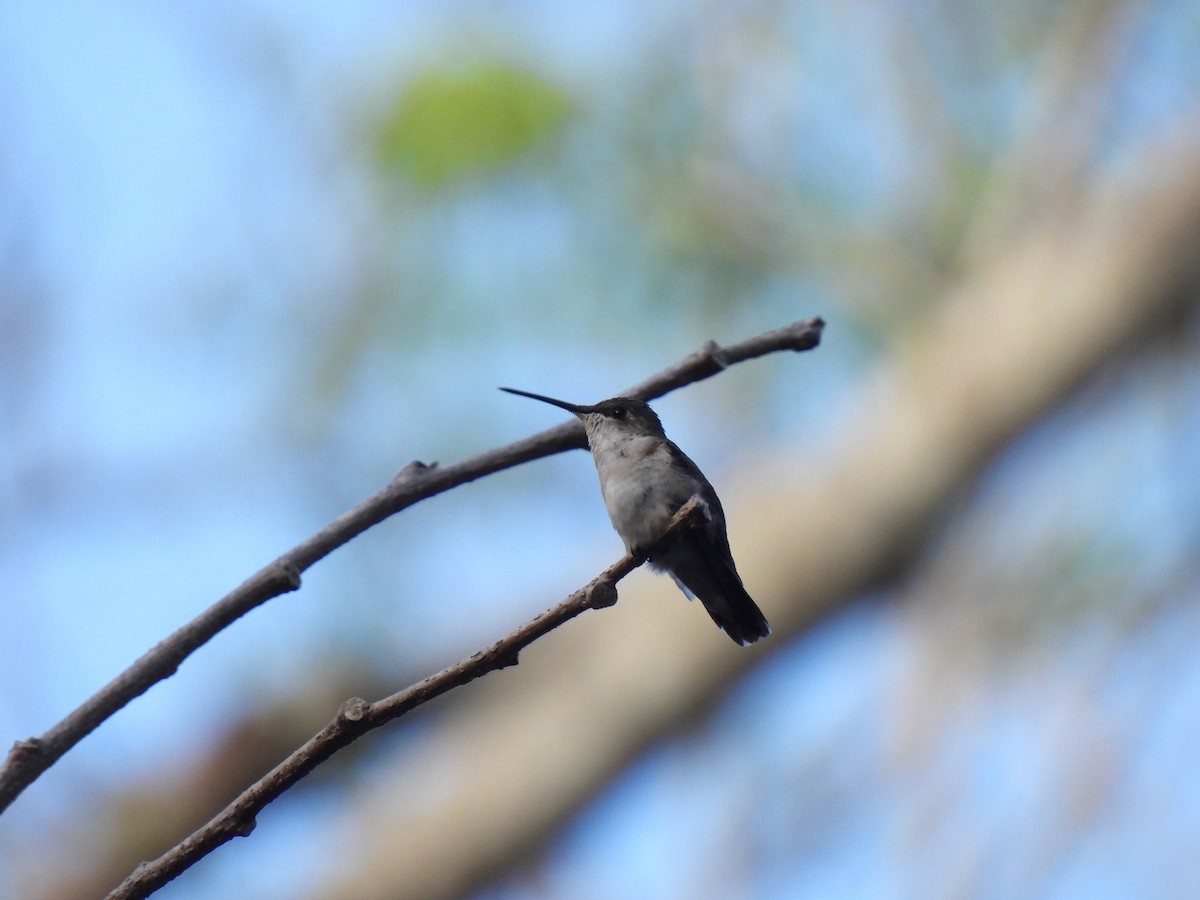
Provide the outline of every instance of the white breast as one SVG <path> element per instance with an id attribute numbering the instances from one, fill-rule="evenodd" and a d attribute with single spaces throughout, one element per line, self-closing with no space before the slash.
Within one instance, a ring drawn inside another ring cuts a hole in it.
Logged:
<path id="1" fill-rule="evenodd" d="M 665 445 L 657 437 L 636 437 L 606 442 L 598 440 L 592 448 L 605 503 L 611 522 L 628 549 L 643 546 L 657 538 L 675 511 L 703 486 L 670 464 Z"/>

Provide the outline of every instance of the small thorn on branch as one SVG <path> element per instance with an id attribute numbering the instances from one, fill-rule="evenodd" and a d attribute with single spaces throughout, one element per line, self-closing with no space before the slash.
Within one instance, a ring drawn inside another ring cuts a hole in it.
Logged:
<path id="1" fill-rule="evenodd" d="M 497 670 L 512 667 L 516 667 L 519 663 L 519 649 L 514 649 L 507 652 L 497 654 L 494 668 Z"/>
<path id="2" fill-rule="evenodd" d="M 235 819 L 231 824 L 230 833 L 237 837 L 248 837 L 255 829 L 257 824 L 257 820 L 255 816 L 248 816 Z"/>
<path id="3" fill-rule="evenodd" d="M 366 715 L 370 708 L 370 704 L 362 698 L 356 697 L 352 697 L 344 702 L 339 709 L 337 717 L 341 720 L 351 722 L 358 722 Z"/>
<path id="4" fill-rule="evenodd" d="M 721 346 L 711 339 L 702 347 L 702 351 L 713 363 L 718 371 L 723 370 L 730 364 L 728 355 Z"/>
<path id="5" fill-rule="evenodd" d="M 302 584 L 301 570 L 293 561 L 277 561 L 271 575 L 274 582 L 282 592 L 289 592 L 298 590 Z"/>
<path id="6" fill-rule="evenodd" d="M 15 741 L 10 750 L 8 757 L 7 765 L 16 766 L 35 760 L 43 753 L 44 747 L 43 741 L 35 736 Z"/>
<path id="7" fill-rule="evenodd" d="M 389 488 L 396 488 L 411 483 L 429 472 L 436 469 L 438 465 L 436 461 L 430 464 L 426 464 L 419 460 L 413 460 L 407 464 L 394 476 L 389 484 Z"/>
<path id="8" fill-rule="evenodd" d="M 618 599 L 618 592 L 616 587 L 612 582 L 605 580 L 594 582 L 588 589 L 586 600 L 591 609 L 600 609 L 610 607 L 616 604 Z"/>

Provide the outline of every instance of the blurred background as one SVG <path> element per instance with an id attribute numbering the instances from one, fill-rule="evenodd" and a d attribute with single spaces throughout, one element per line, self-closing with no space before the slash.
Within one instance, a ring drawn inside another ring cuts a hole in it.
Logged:
<path id="1" fill-rule="evenodd" d="M 499 672 L 356 744 L 264 812 L 253 835 L 226 845 L 160 892 L 161 897 L 787 898 L 1168 898 L 1194 895 L 1200 826 L 1199 537 L 1200 533 L 1200 3 L 1195 0 L 842 0 L 838 2 L 224 2 L 159 4 L 9 1 L 0 18 L 0 742 L 41 734 L 168 633 L 386 482 L 409 460 L 453 462 L 563 421 L 556 410 L 496 392 L 504 384 L 588 403 L 618 392 L 714 339 L 725 344 L 817 314 L 829 323 L 819 350 L 753 360 L 656 402 L 669 434 L 702 466 L 724 499 L 741 574 L 777 630 L 753 649 L 737 648 L 663 578 L 634 572 L 615 608 L 577 618 Z M 0 897 L 95 898 L 181 839 L 325 723 L 346 696 L 376 699 L 463 657 L 556 602 L 620 556 L 587 456 L 578 451 L 510 470 L 414 506 L 309 569 L 302 587 L 241 619 L 65 756 L 0 816 Z"/>

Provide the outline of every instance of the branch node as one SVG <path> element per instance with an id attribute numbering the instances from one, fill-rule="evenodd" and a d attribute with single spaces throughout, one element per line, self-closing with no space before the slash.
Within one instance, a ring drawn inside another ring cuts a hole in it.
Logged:
<path id="1" fill-rule="evenodd" d="M 230 822 L 228 832 L 235 837 L 247 837 L 255 830 L 257 823 L 256 816 L 250 815 L 248 816 L 238 816 Z"/>
<path id="2" fill-rule="evenodd" d="M 302 584 L 301 569 L 292 560 L 277 560 L 270 578 L 278 584 L 282 591 L 289 592 L 298 590 Z"/>
<path id="3" fill-rule="evenodd" d="M 370 708 L 370 704 L 362 698 L 356 697 L 352 697 L 344 702 L 339 709 L 338 714 L 339 720 L 350 722 L 357 722 L 365 717 Z"/>
<path id="4" fill-rule="evenodd" d="M 587 590 L 586 600 L 589 607 L 593 609 L 600 609 L 610 607 L 616 604 L 618 599 L 618 592 L 616 586 L 611 582 L 605 579 L 593 583 Z"/>
<path id="5" fill-rule="evenodd" d="M 819 346 L 826 322 L 819 316 L 795 322 L 789 328 L 793 336 L 793 344 L 791 349 L 797 352 L 813 349 Z"/>
<path id="6" fill-rule="evenodd" d="M 491 671 L 519 665 L 519 648 L 505 648 L 499 645 L 505 642 L 498 642 L 489 648 L 475 652 L 469 658 L 468 663 L 478 663 L 484 667 L 484 671 Z"/>
<path id="7" fill-rule="evenodd" d="M 44 742 L 39 737 L 30 737 L 25 739 L 15 741 L 10 750 L 6 765 L 19 766 L 30 760 L 35 759 L 44 752 Z"/>
<path id="8" fill-rule="evenodd" d="M 497 670 L 519 665 L 519 649 L 513 649 L 507 652 L 497 654 L 494 668 Z"/>
<path id="9" fill-rule="evenodd" d="M 729 357 L 725 350 L 713 340 L 708 340 L 701 351 L 714 363 L 717 371 L 724 370 L 730 363 Z"/>
<path id="10" fill-rule="evenodd" d="M 419 460 L 413 460 L 404 466 L 392 479 L 388 487 L 395 488 L 416 480 L 432 470 L 436 469 L 438 465 L 436 461 L 430 464 L 426 464 Z"/>

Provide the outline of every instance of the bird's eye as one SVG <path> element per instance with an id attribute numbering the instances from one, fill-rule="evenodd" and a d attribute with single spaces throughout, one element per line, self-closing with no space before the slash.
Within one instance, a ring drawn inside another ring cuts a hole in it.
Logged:
<path id="1" fill-rule="evenodd" d="M 612 414 L 615 419 L 622 420 L 626 418 L 627 414 L 627 409 L 623 407 L 613 407 Z"/>

